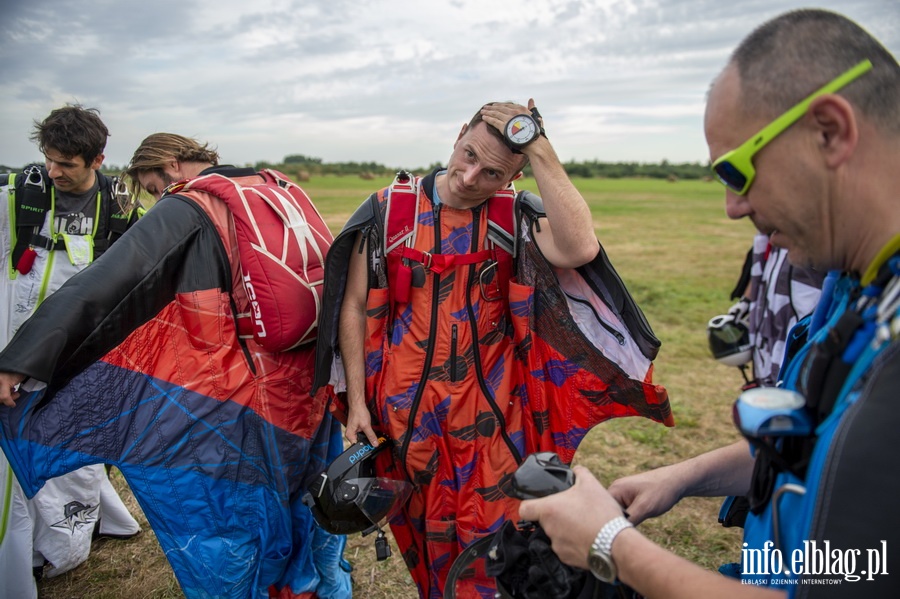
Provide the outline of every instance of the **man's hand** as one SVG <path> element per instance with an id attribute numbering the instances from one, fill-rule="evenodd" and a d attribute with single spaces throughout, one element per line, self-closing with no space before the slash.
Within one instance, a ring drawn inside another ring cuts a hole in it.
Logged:
<path id="1" fill-rule="evenodd" d="M 589 470 L 581 466 L 575 466 L 573 470 L 575 474 L 575 484 L 568 490 L 539 499 L 523 501 L 519 509 L 519 516 L 524 520 L 538 522 L 552 541 L 552 549 L 564 563 L 578 568 L 587 569 L 587 557 L 592 544 L 597 534 L 608 521 L 623 514 L 621 507 Z"/>
<path id="2" fill-rule="evenodd" d="M 609 486 L 609 493 L 623 506 L 628 515 L 628 519 L 634 524 L 638 524 L 646 519 L 658 516 L 670 510 L 683 496 L 683 480 L 678 476 L 675 468 L 670 466 L 661 468 L 622 478 L 615 481 Z"/>
<path id="3" fill-rule="evenodd" d="M 637 524 L 648 518 L 655 517 L 667 512 L 681 499 L 688 496 L 719 497 L 730 495 L 743 495 L 748 492 L 754 464 L 746 440 L 710 451 L 685 461 L 616 480 L 609 486 L 609 493 L 624 506 L 632 523 Z"/>
<path id="4" fill-rule="evenodd" d="M 348 412 L 347 423 L 345 431 L 345 437 L 351 443 L 355 443 L 359 440 L 358 436 L 361 432 L 365 435 L 369 443 L 374 447 L 378 445 L 378 437 L 375 433 L 371 425 L 371 416 L 365 405 L 357 405 L 355 402 L 348 406 Z"/>
<path id="5" fill-rule="evenodd" d="M 529 99 L 527 107 L 519 104 L 509 102 L 486 105 L 481 109 L 481 114 L 484 122 L 498 130 L 502 134 L 507 124 L 513 117 L 523 114 L 531 115 L 531 109 L 535 107 L 535 103 L 533 99 Z M 519 149 L 523 152 L 541 138 L 541 135 L 531 143 Z M 538 123 L 538 127 L 543 127 L 542 117 Z"/>
<path id="6" fill-rule="evenodd" d="M 0 372 L 0 404 L 10 407 L 15 407 L 15 402 L 20 396 L 18 389 L 19 384 L 27 377 L 18 373 Z"/>

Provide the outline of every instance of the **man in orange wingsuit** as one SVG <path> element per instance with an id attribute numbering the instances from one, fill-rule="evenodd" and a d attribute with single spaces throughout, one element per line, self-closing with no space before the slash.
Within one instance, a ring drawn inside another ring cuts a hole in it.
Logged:
<path id="1" fill-rule="evenodd" d="M 510 476 L 529 452 L 555 450 L 567 463 L 590 426 L 614 416 L 641 415 L 672 424 L 666 392 L 651 382 L 651 361 L 660 345 L 610 265 L 595 236 L 590 209 L 569 179 L 543 129 L 542 119 L 530 99 L 527 107 L 508 102 L 484 105 L 460 131 L 447 165 L 420 179 L 401 173 L 391 186 L 372 195 L 351 218 L 329 253 L 314 388 L 330 381 L 341 394 L 346 380 L 346 405 L 336 401 L 335 411 L 346 418 L 346 437 L 354 442 L 362 434 L 374 445 L 380 433 L 393 440 L 393 451 L 379 455 L 379 475 L 409 479 L 416 490 L 390 526 L 422 597 L 441 597 L 451 564 L 468 545 L 516 517 L 518 502 L 503 493 Z M 495 585 L 479 568 L 462 575 L 458 596 L 493 596 Z M 543 200 L 528 192 L 515 194 L 513 184 L 529 161 Z"/>

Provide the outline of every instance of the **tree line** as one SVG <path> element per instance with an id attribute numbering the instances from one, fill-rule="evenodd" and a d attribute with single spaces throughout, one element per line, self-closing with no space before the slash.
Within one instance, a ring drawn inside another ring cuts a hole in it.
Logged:
<path id="1" fill-rule="evenodd" d="M 671 163 L 666 160 L 656 163 L 625 162 L 573 161 L 562 163 L 569 177 L 622 179 L 623 178 L 686 179 L 702 179 L 710 176 L 709 165 L 697 162 L 691 163 Z M 391 176 L 398 171 L 399 167 L 393 168 L 377 162 L 325 162 L 320 158 L 299 154 L 286 155 L 281 163 L 262 161 L 249 165 L 257 169 L 274 168 L 300 180 L 307 179 L 312 176 L 357 176 L 368 178 Z M 106 174 L 114 175 L 120 173 L 122 169 L 115 165 L 104 165 L 102 171 Z M 441 164 L 435 163 L 424 167 L 410 169 L 415 173 L 421 174 L 429 172 Z M 0 165 L 0 173 L 20 172 L 22 168 L 17 168 Z M 530 166 L 526 166 L 524 172 L 526 176 L 532 176 Z"/>
<path id="2" fill-rule="evenodd" d="M 567 173 L 570 177 L 597 178 L 645 178 L 668 179 L 700 179 L 708 177 L 710 173 L 708 164 L 695 163 L 671 163 L 665 159 L 658 163 L 583 161 L 573 161 L 562 163 Z M 376 162 L 325 162 L 320 158 L 299 154 L 285 156 L 281 164 L 275 164 L 263 161 L 253 164 L 257 168 L 275 168 L 290 173 L 302 172 L 310 176 L 332 175 L 377 176 L 390 176 L 400 169 L 386 166 Z M 435 163 L 424 167 L 410 169 L 416 173 L 429 172 L 441 163 Z M 524 172 L 527 177 L 532 174 L 530 166 L 526 166 Z"/>

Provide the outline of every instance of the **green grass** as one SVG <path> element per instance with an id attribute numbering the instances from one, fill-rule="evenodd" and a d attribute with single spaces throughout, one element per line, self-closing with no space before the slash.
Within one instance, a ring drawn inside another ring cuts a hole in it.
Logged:
<path id="1" fill-rule="evenodd" d="M 601 424 L 588 434 L 575 458 L 607 484 L 622 476 L 677 461 L 738 439 L 730 420 L 730 407 L 742 383 L 738 370 L 720 365 L 709 356 L 704 327 L 711 316 L 724 312 L 732 302 L 728 299 L 754 232 L 751 223 L 730 221 L 724 214 L 724 191 L 718 184 L 701 181 L 623 180 L 575 179 L 575 183 L 590 205 L 597 234 L 616 268 L 645 312 L 663 346 L 655 365 L 655 381 L 668 387 L 677 427 L 670 429 L 642 419 L 620 419 Z M 182 596 L 152 532 L 143 520 L 145 533 L 132 541 L 103 541 L 96 544 L 88 562 L 71 573 L 41 583 L 41 598 L 173 598 Z M 722 529 L 716 522 L 719 500 L 692 498 L 682 502 L 670 513 L 640 525 L 643 532 L 661 545 L 708 568 L 739 558 L 740 531 Z M 387 562 L 375 563 L 372 539 L 354 535 L 349 541 L 347 557 L 354 565 L 355 597 L 403 599 L 417 596 L 398 553 Z M 318 177 L 302 184 L 335 233 L 371 192 L 389 183 L 389 179 L 364 180 L 353 177 Z M 533 180 L 518 181 L 517 188 L 537 191 Z M 130 496 L 124 481 L 118 476 L 114 482 Z M 139 510 L 129 496 L 134 514 Z"/>

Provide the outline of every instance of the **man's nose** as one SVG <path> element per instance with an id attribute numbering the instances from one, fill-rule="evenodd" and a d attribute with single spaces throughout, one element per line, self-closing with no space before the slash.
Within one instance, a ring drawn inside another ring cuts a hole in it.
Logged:
<path id="1" fill-rule="evenodd" d="M 469 187 L 474 186 L 477 180 L 478 174 L 478 169 L 474 167 L 469 167 L 464 171 L 463 180 L 465 185 Z"/>
<path id="2" fill-rule="evenodd" d="M 739 219 L 748 216 L 751 212 L 748 200 L 746 195 L 740 195 L 726 188 L 726 196 L 725 207 L 727 216 L 731 219 Z"/>
<path id="3" fill-rule="evenodd" d="M 60 169 L 54 161 L 47 160 L 45 165 L 47 169 L 49 177 L 52 179 L 59 177 L 62 174 Z"/>

